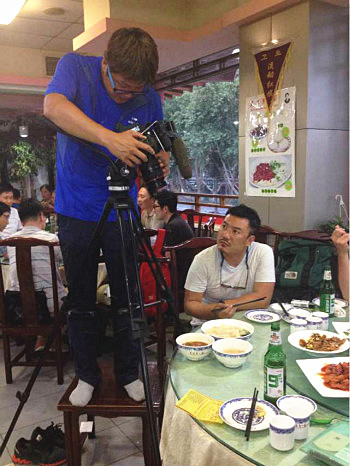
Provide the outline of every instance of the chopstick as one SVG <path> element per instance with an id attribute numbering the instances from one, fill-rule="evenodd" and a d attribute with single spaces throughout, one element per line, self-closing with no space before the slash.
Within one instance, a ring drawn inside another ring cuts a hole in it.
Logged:
<path id="1" fill-rule="evenodd" d="M 235 307 L 241 306 L 243 305 L 252 303 L 264 300 L 265 298 L 266 300 L 266 295 L 265 297 L 261 297 L 256 299 L 244 302 L 232 305 Z"/>
<path id="2" fill-rule="evenodd" d="M 251 406 L 250 409 L 248 420 L 245 432 L 245 436 L 247 441 L 249 441 L 250 434 L 253 420 L 255 412 L 255 408 L 257 400 L 258 394 L 259 393 L 257 389 L 255 387 L 254 389 Z"/>
<path id="3" fill-rule="evenodd" d="M 287 312 L 284 306 L 281 302 L 278 302 L 278 303 L 280 306 L 284 314 L 288 317 L 290 317 L 289 313 Z"/>

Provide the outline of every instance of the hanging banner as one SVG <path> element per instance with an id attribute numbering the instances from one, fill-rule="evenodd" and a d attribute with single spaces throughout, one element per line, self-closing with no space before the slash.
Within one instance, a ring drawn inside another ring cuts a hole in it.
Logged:
<path id="1" fill-rule="evenodd" d="M 262 95 L 246 98 L 245 163 L 246 196 L 279 197 L 295 197 L 295 96 L 296 90 L 294 86 L 277 91 L 269 116 L 266 110 L 266 98 Z"/>
<path id="2" fill-rule="evenodd" d="M 262 51 L 254 55 L 256 61 L 256 65 L 259 81 L 265 96 L 267 105 L 267 110 L 270 112 L 275 93 L 279 88 L 282 82 L 284 71 L 289 55 L 291 47 L 291 42 L 287 43 L 269 50 Z"/>

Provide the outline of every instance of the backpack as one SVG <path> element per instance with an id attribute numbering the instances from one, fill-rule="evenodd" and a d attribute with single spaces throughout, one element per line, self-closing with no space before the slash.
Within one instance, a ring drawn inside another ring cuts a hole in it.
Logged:
<path id="1" fill-rule="evenodd" d="M 319 290 L 323 277 L 325 266 L 333 266 L 335 255 L 335 249 L 333 245 L 322 241 L 295 238 L 281 241 L 278 247 L 278 251 L 276 271 L 276 285 L 273 299 L 276 301 L 284 300 L 289 301 L 292 299 L 302 299 L 311 300 L 319 294 Z M 335 275 L 332 274 L 334 280 Z"/>
<path id="2" fill-rule="evenodd" d="M 145 262 L 143 262 L 140 267 L 140 278 L 144 300 L 144 305 L 159 300 L 159 295 L 157 292 L 157 286 L 149 264 Z M 159 258 L 165 257 L 161 253 L 163 247 L 165 236 L 165 230 L 159 228 L 156 241 L 153 248 L 156 257 Z M 160 262 L 159 264 L 164 278 L 169 288 L 171 284 L 170 268 L 169 263 L 164 263 Z M 145 312 L 148 317 L 154 317 L 157 313 L 157 305 L 146 307 Z M 162 313 L 165 313 L 168 307 L 167 303 L 163 303 L 159 305 Z M 156 269 L 155 264 L 151 264 L 155 271 Z"/>

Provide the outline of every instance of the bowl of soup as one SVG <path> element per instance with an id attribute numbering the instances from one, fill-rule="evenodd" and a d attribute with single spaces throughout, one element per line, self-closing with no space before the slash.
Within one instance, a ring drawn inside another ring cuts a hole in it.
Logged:
<path id="1" fill-rule="evenodd" d="M 252 344 L 248 341 L 236 338 L 225 338 L 217 340 L 213 343 L 212 348 L 214 354 L 217 360 L 226 367 L 231 368 L 236 368 L 242 366 L 247 360 L 249 356 L 253 349 Z"/>
<path id="2" fill-rule="evenodd" d="M 183 355 L 188 359 L 192 361 L 198 361 L 204 359 L 211 351 L 212 347 L 212 343 L 215 341 L 214 338 L 209 335 L 204 334 L 200 333 L 186 333 L 177 337 L 176 342 L 179 352 Z"/>

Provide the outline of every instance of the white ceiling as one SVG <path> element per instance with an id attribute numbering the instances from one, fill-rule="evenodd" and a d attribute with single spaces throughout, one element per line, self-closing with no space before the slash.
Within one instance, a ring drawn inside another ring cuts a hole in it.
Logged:
<path id="1" fill-rule="evenodd" d="M 0 45 L 50 50 L 60 52 L 65 52 L 72 51 L 72 39 L 84 31 L 83 0 L 27 0 L 17 17 L 8 25 L 0 25 Z M 43 12 L 51 8 L 59 8 L 64 10 L 64 13 L 60 15 L 49 15 Z"/>

